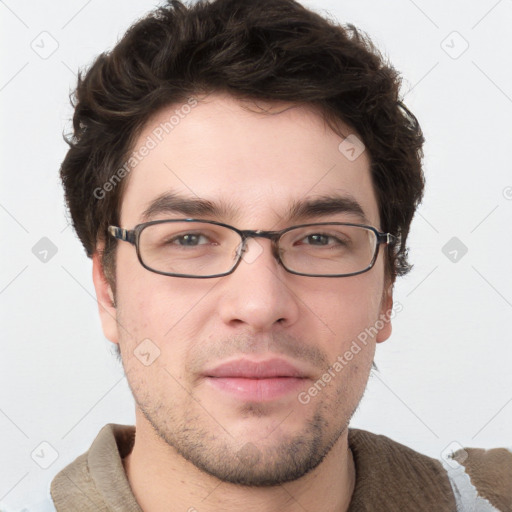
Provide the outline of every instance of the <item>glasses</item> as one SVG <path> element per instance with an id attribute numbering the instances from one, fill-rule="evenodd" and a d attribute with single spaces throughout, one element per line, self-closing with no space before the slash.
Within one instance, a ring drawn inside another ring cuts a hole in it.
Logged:
<path id="1" fill-rule="evenodd" d="M 280 231 L 240 230 L 220 222 L 194 219 L 158 220 L 140 224 L 130 231 L 113 225 L 108 228 L 109 234 L 115 238 L 135 245 L 139 262 L 149 271 L 168 276 L 190 278 L 210 278 L 226 276 L 235 270 L 245 255 L 248 238 L 266 238 L 272 241 L 272 254 L 287 272 L 298 275 L 313 277 L 345 277 L 364 273 L 374 266 L 381 244 L 389 245 L 395 238 L 392 234 L 380 232 L 371 226 L 339 222 L 307 224 L 290 227 Z"/>

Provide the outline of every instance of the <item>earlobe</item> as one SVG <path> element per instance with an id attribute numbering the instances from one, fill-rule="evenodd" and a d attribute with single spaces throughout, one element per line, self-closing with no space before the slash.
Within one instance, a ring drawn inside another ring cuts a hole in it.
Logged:
<path id="1" fill-rule="evenodd" d="M 383 323 L 382 329 L 380 329 L 376 337 L 376 342 L 378 343 L 386 341 L 391 335 L 392 329 L 391 318 L 393 310 L 393 286 L 394 285 L 390 284 L 384 293 L 382 298 L 380 316 L 379 320 Z"/>
<path id="2" fill-rule="evenodd" d="M 98 249 L 92 256 L 93 268 L 93 280 L 96 292 L 99 313 L 103 331 L 106 338 L 114 343 L 118 343 L 117 314 L 116 306 L 113 291 L 105 276 Z"/>

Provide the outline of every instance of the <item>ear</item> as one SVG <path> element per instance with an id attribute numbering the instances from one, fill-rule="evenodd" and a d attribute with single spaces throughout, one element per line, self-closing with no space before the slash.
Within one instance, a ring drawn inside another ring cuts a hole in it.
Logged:
<path id="1" fill-rule="evenodd" d="M 114 297 L 112 289 L 105 276 L 101 261 L 100 253 L 97 249 L 92 257 L 93 267 L 93 280 L 96 292 L 99 313 L 103 331 L 106 338 L 114 343 L 118 344 L 118 335 L 117 312 L 114 301 Z"/>
<path id="2" fill-rule="evenodd" d="M 379 319 L 383 321 L 384 325 L 382 329 L 380 329 L 376 337 L 376 342 L 378 343 L 386 341 L 390 337 L 392 330 L 391 318 L 391 314 L 393 306 L 393 284 L 389 284 L 387 288 L 384 292 L 381 303 L 380 315 Z"/>

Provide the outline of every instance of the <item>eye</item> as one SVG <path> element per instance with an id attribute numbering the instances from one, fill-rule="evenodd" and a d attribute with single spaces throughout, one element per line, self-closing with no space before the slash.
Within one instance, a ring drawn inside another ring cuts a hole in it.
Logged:
<path id="1" fill-rule="evenodd" d="M 343 240 L 341 236 L 334 236 L 330 234 L 316 233 L 311 233 L 299 240 L 298 243 L 300 245 L 305 245 L 321 247 L 325 246 L 334 245 L 346 245 L 347 241 Z"/>
<path id="2" fill-rule="evenodd" d="M 175 236 L 166 243 L 190 247 L 207 244 L 209 241 L 208 237 L 203 234 L 197 233 L 188 233 L 183 235 Z"/>
<path id="3" fill-rule="evenodd" d="M 330 236 L 321 234 L 310 234 L 312 235 L 308 235 L 305 239 L 311 245 L 327 245 L 329 242 Z"/>

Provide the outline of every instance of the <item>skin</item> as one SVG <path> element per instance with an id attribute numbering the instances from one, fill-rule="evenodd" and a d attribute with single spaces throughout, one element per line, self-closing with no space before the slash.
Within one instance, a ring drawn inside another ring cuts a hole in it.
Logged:
<path id="1" fill-rule="evenodd" d="M 137 501 L 146 512 L 189 510 L 303 511 L 347 511 L 355 480 L 355 469 L 347 438 L 347 426 L 364 393 L 377 343 L 388 339 L 392 329 L 388 322 L 323 390 L 304 405 L 293 392 L 267 402 L 246 402 L 208 386 L 200 372 L 217 364 L 243 356 L 255 362 L 278 356 L 296 365 L 309 376 L 300 390 L 305 391 L 348 349 L 355 338 L 392 307 L 391 285 L 384 275 L 384 246 L 374 267 L 366 273 L 346 278 L 315 278 L 288 274 L 272 256 L 270 240 L 251 240 L 248 244 L 247 259 L 229 276 L 210 279 L 186 279 L 153 274 L 140 265 L 133 245 L 119 241 L 116 258 L 116 302 L 102 269 L 98 252 L 93 256 L 93 272 L 103 330 L 108 340 L 120 345 L 124 369 L 136 402 L 136 438 L 132 453 L 123 460 L 127 476 Z M 128 178 L 122 204 L 120 226 L 129 229 L 142 222 L 141 214 L 153 200 L 165 191 L 224 203 L 232 209 L 216 219 L 241 229 L 275 230 L 306 222 L 344 221 L 364 223 L 359 215 L 343 213 L 297 220 L 285 218 L 289 203 L 334 194 L 352 198 L 362 206 L 366 222 L 380 230 L 378 208 L 369 170 L 370 161 L 366 151 L 352 162 L 337 148 L 344 138 L 330 130 L 316 112 L 308 107 L 272 103 L 263 105 L 277 115 L 257 114 L 255 105 L 217 92 L 205 98 L 133 169 Z M 145 338 L 161 351 L 152 364 L 145 366 L 133 353 Z M 176 110 L 175 105 L 159 112 L 144 128 L 135 146 L 139 148 L 156 127 Z M 156 215 L 154 219 L 186 217 L 181 214 L 169 212 Z"/>

